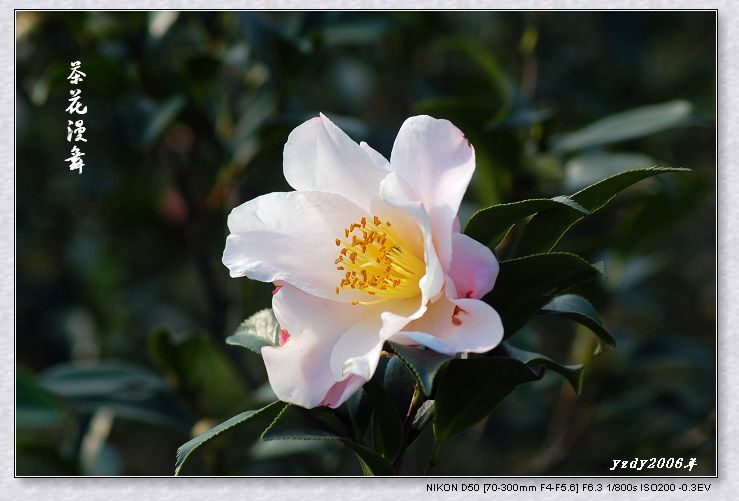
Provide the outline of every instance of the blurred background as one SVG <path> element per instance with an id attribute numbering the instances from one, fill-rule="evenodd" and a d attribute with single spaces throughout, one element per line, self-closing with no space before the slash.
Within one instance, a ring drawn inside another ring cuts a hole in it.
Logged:
<path id="1" fill-rule="evenodd" d="M 558 247 L 604 263 L 607 276 L 586 288 L 619 347 L 590 361 L 580 398 L 556 375 L 520 388 L 485 421 L 452 442 L 435 473 L 451 475 L 608 475 L 613 459 L 675 457 L 698 458 L 693 474 L 715 474 L 715 13 L 709 12 L 18 12 L 16 19 L 16 473 L 20 475 L 173 475 L 176 447 L 235 413 L 261 406 L 272 398 L 260 356 L 223 343 L 243 318 L 271 304 L 271 286 L 230 277 L 220 261 L 227 233 L 226 217 L 232 207 L 263 193 L 290 189 L 282 177 L 282 146 L 293 127 L 322 110 L 357 141 L 364 140 L 388 157 L 402 120 L 420 112 L 452 120 L 476 146 L 478 166 L 460 214 L 463 223 L 476 208 L 528 198 L 566 194 L 623 169 L 656 165 L 692 168 L 691 174 L 659 176 L 622 193 L 605 210 L 576 227 Z M 182 473 L 206 475 L 325 475 L 362 474 L 351 452 L 322 442 L 259 442 L 257 427 L 240 429 L 200 450 Z M 592 345 L 588 333 L 550 318 L 533 322 L 515 338 L 563 362 L 584 361 Z M 69 62 L 80 60 L 87 77 L 79 86 L 87 108 L 83 174 L 68 171 L 66 133 Z M 431 443 L 426 432 L 410 450 L 402 474 L 422 474 Z"/>

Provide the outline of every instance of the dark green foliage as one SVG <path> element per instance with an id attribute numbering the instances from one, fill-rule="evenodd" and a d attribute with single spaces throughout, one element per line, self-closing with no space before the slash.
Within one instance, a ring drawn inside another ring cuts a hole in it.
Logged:
<path id="1" fill-rule="evenodd" d="M 574 254 L 559 253 L 533 255 L 501 262 L 500 271 L 493 291 L 484 298 L 500 315 L 503 322 L 505 338 L 512 336 L 547 303 L 560 293 L 578 284 L 591 280 L 598 272 L 594 266 Z"/>
<path id="2" fill-rule="evenodd" d="M 507 396 L 512 392 L 517 385 L 535 380 L 538 376 L 523 363 L 513 358 L 493 357 L 483 357 L 464 360 L 455 360 L 450 363 L 439 386 L 434 405 L 435 440 L 438 447 L 450 438 L 464 431 L 485 417 Z"/>
<path id="3" fill-rule="evenodd" d="M 232 417 L 189 441 L 178 448 L 175 466 L 175 475 L 179 474 L 181 469 L 187 461 L 189 457 L 196 449 L 226 432 L 235 427 L 259 420 L 267 420 L 268 423 L 278 415 L 287 405 L 280 402 L 275 402 L 261 409 L 243 412 L 237 415 Z"/>

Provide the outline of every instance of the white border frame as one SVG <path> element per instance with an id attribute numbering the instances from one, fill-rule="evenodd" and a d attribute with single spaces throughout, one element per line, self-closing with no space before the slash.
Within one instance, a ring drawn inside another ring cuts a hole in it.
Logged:
<path id="1" fill-rule="evenodd" d="M 486 498 L 492 494 L 464 492 L 425 492 L 428 482 L 471 483 L 511 482 L 536 486 L 550 478 L 552 483 L 571 482 L 567 479 L 584 478 L 603 483 L 626 482 L 636 484 L 662 482 L 711 484 L 711 490 L 705 493 L 628 493 L 628 499 L 696 499 L 733 499 L 739 486 L 734 473 L 739 466 L 735 446 L 736 409 L 728 391 L 739 379 L 736 344 L 730 342 L 728 327 L 739 321 L 739 310 L 729 310 L 725 299 L 737 291 L 737 262 L 727 253 L 739 245 L 739 233 L 728 224 L 737 214 L 736 205 L 739 174 L 730 162 L 739 142 L 736 131 L 737 85 L 736 53 L 739 48 L 737 5 L 728 0 L 711 2 L 648 0 L 574 0 L 564 1 L 542 0 L 505 1 L 475 0 L 390 1 L 386 0 L 275 0 L 271 1 L 193 0 L 187 3 L 168 0 L 131 0 L 127 2 L 83 0 L 11 2 L 0 0 L 3 14 L 0 18 L 0 27 L 9 39 L 0 56 L 5 68 L 15 67 L 14 49 L 15 9 L 30 10 L 50 9 L 111 10 L 201 9 L 205 10 L 398 9 L 464 9 L 469 10 L 636 9 L 718 9 L 717 34 L 717 166 L 717 269 L 716 273 L 717 345 L 717 424 L 717 479 L 671 477 L 658 480 L 642 477 L 611 477 L 598 480 L 594 477 L 509 477 L 478 477 L 392 478 L 376 479 L 354 478 L 163 478 L 159 477 L 87 478 L 14 478 L 15 429 L 14 414 L 14 337 L 9 334 L 15 331 L 15 241 L 15 169 L 20 167 L 9 156 L 14 151 L 14 94 L 2 93 L 0 104 L 7 112 L 0 116 L 3 129 L 1 156 L 13 169 L 0 170 L 0 268 L 3 272 L 0 284 L 0 317 L 7 329 L 0 342 L 3 377 L 0 381 L 0 392 L 6 405 L 0 406 L 0 419 L 6 431 L 0 435 L 0 467 L 3 473 L 0 491 L 15 499 L 127 499 L 133 496 L 177 501 L 191 499 L 230 497 L 249 499 L 304 499 L 308 496 L 332 499 L 374 500 L 404 497 L 411 499 L 444 498 Z M 572 499 L 572 494 L 564 492 L 539 492 L 534 496 L 528 493 L 497 492 L 496 499 Z M 15 88 L 15 72 L 6 71 L 1 77 L 4 89 Z M 600 492 L 598 499 L 619 499 L 621 493 Z"/>

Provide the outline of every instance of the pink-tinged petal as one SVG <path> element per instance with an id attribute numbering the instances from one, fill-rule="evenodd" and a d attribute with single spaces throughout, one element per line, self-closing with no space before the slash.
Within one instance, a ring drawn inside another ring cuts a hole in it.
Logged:
<path id="1" fill-rule="evenodd" d="M 285 329 L 281 329 L 281 331 L 279 335 L 279 343 L 277 343 L 281 346 L 285 344 L 290 338 L 289 332 Z"/>
<path id="2" fill-rule="evenodd" d="M 452 238 L 452 260 L 449 275 L 453 280 L 459 297 L 478 299 L 484 296 L 493 289 L 499 269 L 499 264 L 494 254 L 488 247 L 461 233 L 453 233 Z"/>
<path id="3" fill-rule="evenodd" d="M 325 116 L 320 116 L 307 121 L 296 128 L 291 132 L 284 148 L 283 159 L 283 169 L 285 178 L 292 187 L 299 191 L 320 191 L 340 194 L 366 210 L 369 206 L 371 198 L 377 194 L 380 182 L 387 173 L 389 168 L 378 165 L 377 152 L 370 153 L 367 148 L 362 148 Z"/>
<path id="4" fill-rule="evenodd" d="M 462 132 L 448 121 L 436 119 L 428 116 L 416 116 L 408 119 L 403 123 L 394 144 L 390 159 L 392 171 L 415 189 L 430 219 L 439 260 L 444 270 L 448 271 L 451 262 L 452 252 L 451 234 L 459 207 L 475 168 L 475 157 L 474 150 Z"/>
<path id="5" fill-rule="evenodd" d="M 461 231 L 461 224 L 458 216 L 455 216 L 452 229 L 453 233 L 460 233 Z"/>
<path id="6" fill-rule="evenodd" d="M 234 208 L 228 218 L 228 226 L 231 233 L 227 239 L 222 261 L 229 269 L 232 277 L 246 276 L 259 281 L 288 283 L 308 293 L 338 301 L 350 301 L 356 298 L 351 294 L 336 295 L 335 289 L 343 276 L 334 263 L 338 254 L 335 240 L 351 222 L 357 221 L 367 213 L 345 198 L 331 193 L 309 192 L 288 192 L 263 195 Z"/>
<path id="7" fill-rule="evenodd" d="M 390 340 L 401 344 L 412 345 L 422 345 L 438 352 L 450 355 L 463 352 L 484 353 L 496 347 L 503 340 L 503 326 L 499 315 L 493 308 L 481 300 L 464 298 L 450 299 L 445 295 L 434 303 L 428 305 L 428 309 L 423 317 L 408 324 L 403 331 L 391 336 Z"/>
<path id="8" fill-rule="evenodd" d="M 347 382 L 347 376 L 338 376 L 331 370 L 331 358 L 336 345 L 345 333 L 351 330 L 356 323 L 360 323 L 369 315 L 379 319 L 379 310 L 369 311 L 370 307 L 358 306 L 326 300 L 305 293 L 290 285 L 285 285 L 273 298 L 273 310 L 281 327 L 290 333 L 289 340 L 279 347 L 264 347 L 261 351 L 272 388 L 280 400 L 309 408 L 327 403 L 332 406 L 339 406 L 363 381 L 355 379 Z"/>
<path id="9" fill-rule="evenodd" d="M 339 407 L 343 403 L 360 388 L 363 386 L 366 380 L 359 376 L 351 375 L 348 378 L 333 385 L 324 398 L 320 405 L 335 408 Z"/>

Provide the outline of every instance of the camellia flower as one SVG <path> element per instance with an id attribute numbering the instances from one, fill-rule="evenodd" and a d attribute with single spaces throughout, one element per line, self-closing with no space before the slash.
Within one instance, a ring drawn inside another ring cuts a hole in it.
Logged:
<path id="1" fill-rule="evenodd" d="M 243 276 L 278 285 L 271 305 L 281 328 L 280 345 L 261 349 L 272 388 L 280 400 L 309 408 L 321 405 L 338 407 L 374 375 L 385 341 L 406 345 L 421 345 L 444 354 L 491 351 L 503 338 L 503 327 L 497 311 L 479 299 L 492 289 L 498 272 L 498 262 L 489 248 L 459 232 L 458 209 L 475 167 L 474 149 L 460 131 L 448 121 L 420 115 L 406 120 L 397 135 L 389 162 L 364 142 L 357 144 L 322 114 L 293 129 L 284 148 L 284 177 L 296 191 L 264 194 L 235 208 L 228 217 L 229 232 L 222 260 L 233 278 Z"/>

